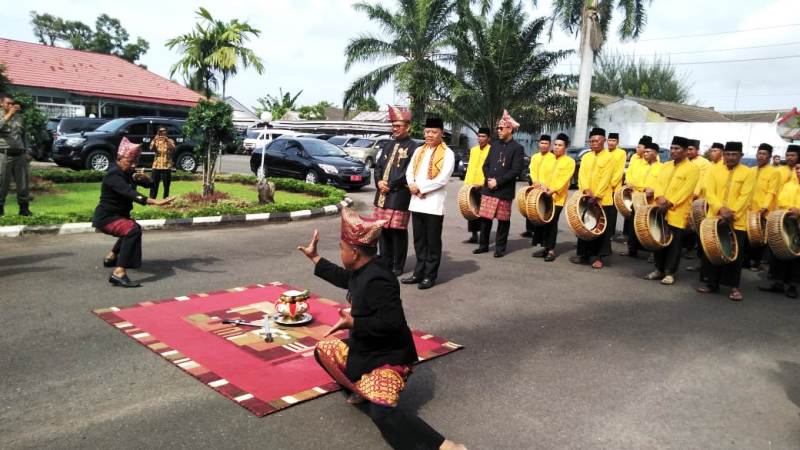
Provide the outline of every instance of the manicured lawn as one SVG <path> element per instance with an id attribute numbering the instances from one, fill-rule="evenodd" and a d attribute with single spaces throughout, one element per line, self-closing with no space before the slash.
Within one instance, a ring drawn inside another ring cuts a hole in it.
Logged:
<path id="1" fill-rule="evenodd" d="M 67 214 L 71 213 L 84 214 L 93 212 L 98 203 L 100 190 L 100 183 L 66 183 L 55 185 L 59 193 L 51 194 L 33 193 L 35 199 L 31 204 L 31 209 L 34 214 Z M 257 204 L 257 192 L 254 186 L 235 183 L 215 183 L 216 189 L 230 194 L 232 198 L 242 199 Z M 202 192 L 202 183 L 195 181 L 175 181 L 171 183 L 170 195 L 179 196 L 191 192 Z M 306 194 L 281 191 L 277 191 L 275 198 L 276 203 L 299 202 L 314 200 L 320 198 Z M 8 196 L 6 204 L 6 215 L 16 215 L 18 211 L 13 193 Z M 154 206 L 144 206 L 136 204 L 134 209 L 145 208 L 159 208 Z M 142 194 L 149 195 L 149 189 L 138 188 Z M 163 197 L 163 184 L 159 193 L 159 198 Z"/>

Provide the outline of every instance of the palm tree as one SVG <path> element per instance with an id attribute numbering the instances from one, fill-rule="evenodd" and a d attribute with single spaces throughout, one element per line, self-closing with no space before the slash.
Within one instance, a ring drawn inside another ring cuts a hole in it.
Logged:
<path id="1" fill-rule="evenodd" d="M 234 19 L 227 23 L 213 18 L 207 10 L 201 7 L 198 12 L 199 16 L 206 20 L 209 25 L 208 29 L 216 42 L 214 51 L 208 57 L 210 65 L 222 75 L 222 98 L 226 98 L 226 86 L 227 80 L 238 72 L 238 66 L 240 62 L 243 68 L 253 67 L 259 75 L 263 73 L 264 67 L 262 61 L 253 50 L 247 48 L 243 45 L 250 39 L 250 35 L 258 37 L 261 31 L 247 24 Z"/>
<path id="2" fill-rule="evenodd" d="M 615 7 L 623 12 L 624 16 L 618 31 L 622 40 L 637 39 L 643 30 L 646 23 L 645 3 L 650 4 L 653 0 L 553 0 L 553 6 L 552 23 L 559 22 L 563 29 L 580 36 L 580 49 L 581 61 L 578 90 L 578 100 L 575 124 L 574 141 L 580 143 L 585 139 L 588 120 L 594 55 L 600 51 L 607 37 L 609 27 Z M 535 5 L 537 0 L 532 0 Z"/>
<path id="3" fill-rule="evenodd" d="M 344 94 L 343 106 L 347 112 L 356 105 L 358 101 L 373 95 L 382 87 L 393 80 L 398 90 L 408 94 L 415 128 L 419 129 L 427 106 L 438 83 L 450 76 L 449 70 L 443 65 L 454 58 L 446 52 L 454 24 L 449 20 L 456 4 L 449 0 L 398 0 L 398 10 L 393 12 L 379 4 L 357 3 L 354 8 L 367 14 L 369 18 L 381 26 L 382 32 L 380 36 L 363 34 L 351 40 L 345 50 L 346 61 L 345 70 L 349 70 L 357 62 L 389 61 L 354 81 Z"/>
<path id="4" fill-rule="evenodd" d="M 226 83 L 229 78 L 237 73 L 239 60 L 243 67 L 253 66 L 259 74 L 263 72 L 264 67 L 260 59 L 254 52 L 242 45 L 249 39 L 249 35 L 259 36 L 260 30 L 256 29 L 245 23 L 241 23 L 234 19 L 227 23 L 214 19 L 210 12 L 201 6 L 196 13 L 201 19 L 201 23 L 195 24 L 195 28 L 190 32 L 168 40 L 165 45 L 170 49 L 178 47 L 184 52 L 180 60 L 171 66 L 170 76 L 180 70 L 187 80 L 201 78 L 203 82 L 206 97 L 210 98 L 212 94 L 211 85 L 216 85 L 215 70 L 222 75 L 222 93 L 224 99 L 226 92 Z"/>
<path id="5" fill-rule="evenodd" d="M 592 81 L 592 92 L 622 97 L 626 95 L 673 102 L 684 103 L 688 101 L 690 96 L 690 85 L 686 80 L 685 75 L 678 73 L 675 67 L 666 59 L 655 57 L 650 61 L 632 56 L 604 52 L 598 58 Z"/>
<path id="6" fill-rule="evenodd" d="M 483 15 L 476 15 L 468 8 L 460 10 L 462 26 L 452 41 L 459 55 L 460 74 L 456 74 L 454 81 L 441 94 L 438 105 L 444 109 L 446 117 L 458 119 L 474 130 L 480 126 L 493 126 L 501 116 L 504 108 L 520 122 L 523 131 L 538 131 L 548 125 L 559 125 L 569 122 L 574 112 L 574 101 L 562 94 L 575 77 L 550 73 L 556 64 L 568 56 L 572 51 L 543 51 L 540 40 L 547 24 L 547 18 L 538 18 L 529 22 L 519 0 L 504 0 L 488 22 Z"/>
<path id="7" fill-rule="evenodd" d="M 171 78 L 179 70 L 187 80 L 201 79 L 206 98 L 210 98 L 212 94 L 211 87 L 212 82 L 215 78 L 209 57 L 214 52 L 216 41 L 210 31 L 199 24 L 195 24 L 195 28 L 189 32 L 166 41 L 167 48 L 179 47 L 182 52 L 182 56 L 176 63 L 171 66 L 170 73 Z"/>

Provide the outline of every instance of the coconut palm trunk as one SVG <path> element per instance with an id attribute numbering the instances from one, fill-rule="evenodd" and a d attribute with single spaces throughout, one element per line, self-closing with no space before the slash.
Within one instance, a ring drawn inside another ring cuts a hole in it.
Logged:
<path id="1" fill-rule="evenodd" d="M 593 68 L 594 52 L 592 44 L 592 34 L 595 30 L 597 13 L 595 9 L 588 7 L 594 3 L 590 1 L 584 8 L 583 18 L 581 26 L 581 42 L 580 47 L 581 61 L 578 86 L 576 118 L 573 140 L 576 144 L 581 145 L 585 142 L 589 117 L 589 113 Z"/>

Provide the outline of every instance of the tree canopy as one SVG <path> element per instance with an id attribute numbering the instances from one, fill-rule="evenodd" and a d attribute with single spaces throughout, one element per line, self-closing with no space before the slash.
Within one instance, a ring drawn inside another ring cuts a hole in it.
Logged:
<path id="1" fill-rule="evenodd" d="M 618 96 L 631 96 L 682 103 L 686 103 L 689 99 L 690 86 L 687 82 L 685 77 L 678 73 L 668 60 L 655 57 L 650 60 L 617 54 L 604 53 L 598 58 L 592 82 L 592 92 Z"/>
<path id="2" fill-rule="evenodd" d="M 80 21 L 66 20 L 48 13 L 40 14 L 35 11 L 31 11 L 31 22 L 34 34 L 41 44 L 55 46 L 60 43 L 75 49 L 115 55 L 131 62 L 137 62 L 149 49 L 149 43 L 140 36 L 132 43 L 128 33 L 119 20 L 104 14 L 99 15 L 96 20 L 94 29 Z"/>

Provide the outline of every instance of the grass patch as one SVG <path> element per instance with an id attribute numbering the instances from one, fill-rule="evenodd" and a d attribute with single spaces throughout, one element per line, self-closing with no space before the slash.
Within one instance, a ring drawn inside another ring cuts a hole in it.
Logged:
<path id="1" fill-rule="evenodd" d="M 256 189 L 249 178 L 241 179 L 234 177 L 226 182 L 218 181 L 215 185 L 216 190 L 227 193 L 230 199 L 211 204 L 185 205 L 179 208 L 135 205 L 131 215 L 136 219 L 175 218 L 221 215 L 236 215 L 261 212 L 278 212 L 311 209 L 338 203 L 344 196 L 344 192 L 327 187 L 308 185 L 308 192 L 295 192 L 306 187 L 292 182 L 296 180 L 275 180 L 278 188 L 274 204 L 258 205 Z M 0 225 L 11 225 L 24 224 L 28 225 L 55 224 L 74 222 L 89 222 L 99 201 L 100 183 L 94 182 L 67 182 L 55 184 L 51 193 L 34 193 L 34 200 L 31 204 L 31 209 L 34 215 L 30 217 L 18 217 L 12 193 L 6 206 L 6 216 L 0 217 Z M 170 194 L 180 198 L 191 192 L 202 192 L 202 183 L 195 180 L 189 181 L 172 181 Z M 141 193 L 148 195 L 150 189 L 138 188 Z M 163 197 L 163 184 L 159 196 Z"/>

